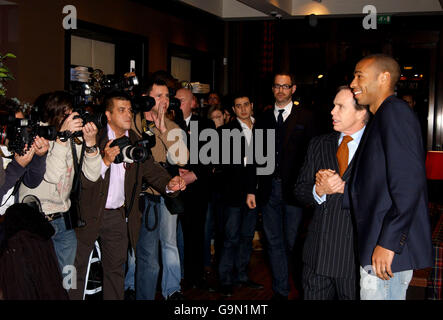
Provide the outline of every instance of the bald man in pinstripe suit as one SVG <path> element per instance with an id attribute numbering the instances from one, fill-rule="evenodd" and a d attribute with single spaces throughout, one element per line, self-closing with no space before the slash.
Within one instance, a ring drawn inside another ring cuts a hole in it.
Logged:
<path id="1" fill-rule="evenodd" d="M 349 87 L 339 87 L 334 103 L 334 107 L 331 112 L 335 132 L 313 138 L 310 143 L 303 167 L 300 172 L 294 191 L 298 200 L 307 205 L 315 206 L 314 214 L 309 226 L 303 250 L 303 278 L 304 300 L 352 300 L 357 298 L 358 288 L 357 266 L 356 257 L 354 253 L 354 226 L 350 211 L 342 208 L 342 201 L 345 184 L 350 180 L 353 164 L 353 160 L 370 114 L 367 107 L 358 105 Z"/>

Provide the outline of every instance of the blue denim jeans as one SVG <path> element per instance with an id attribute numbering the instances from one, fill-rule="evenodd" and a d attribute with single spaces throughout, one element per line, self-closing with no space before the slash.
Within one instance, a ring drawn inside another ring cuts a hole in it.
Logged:
<path id="1" fill-rule="evenodd" d="M 255 209 L 251 210 L 245 206 L 239 207 L 226 207 L 223 213 L 225 225 L 225 237 L 221 257 L 219 268 L 220 281 L 222 285 L 231 285 L 235 282 L 244 282 L 248 280 L 247 270 L 252 250 L 252 242 L 256 225 L 257 217 L 257 212 Z"/>
<path id="2" fill-rule="evenodd" d="M 125 291 L 128 290 L 134 290 L 135 292 L 135 254 L 133 248 L 131 248 L 131 251 L 128 251 L 127 258 L 127 272 L 125 278 Z"/>
<path id="3" fill-rule="evenodd" d="M 177 246 L 176 234 L 177 222 L 177 215 L 171 215 L 165 206 L 163 196 L 159 204 L 153 201 L 144 196 L 145 200 L 145 208 L 142 219 L 142 224 L 137 245 L 136 256 L 136 300 L 155 300 L 157 282 L 160 266 L 159 264 L 158 245 L 160 241 L 163 270 L 162 277 L 162 295 L 166 298 L 173 293 L 181 289 L 180 284 L 181 277 L 180 262 Z M 146 227 L 146 218 L 151 229 L 154 225 L 155 215 L 155 209 L 158 213 L 158 224 L 155 230 L 149 231 Z"/>
<path id="4" fill-rule="evenodd" d="M 77 246 L 77 238 L 74 229 L 66 230 L 65 222 L 63 217 L 58 219 L 57 219 L 50 222 L 55 230 L 55 232 L 52 238 L 53 243 L 56 255 L 58 260 L 61 273 L 63 277 L 69 273 L 63 275 L 63 268 L 66 266 L 74 266 L 75 259 Z"/>
<path id="5" fill-rule="evenodd" d="M 181 278 L 184 279 L 184 238 L 183 233 L 181 220 L 179 218 L 177 221 L 177 246 L 179 254 L 180 260 Z"/>
<path id="6" fill-rule="evenodd" d="M 290 291 L 289 282 L 289 274 L 288 265 L 290 256 L 296 239 L 299 226 L 302 220 L 303 208 L 286 204 L 282 198 L 282 184 L 280 179 L 272 179 L 272 189 L 270 198 L 264 206 L 262 211 L 263 219 L 263 226 L 267 241 L 269 258 L 272 272 L 272 288 L 274 292 L 284 296 L 288 296 Z"/>
<path id="7" fill-rule="evenodd" d="M 413 275 L 413 270 L 409 270 L 393 273 L 394 277 L 389 280 L 382 280 L 368 270 L 366 270 L 360 267 L 360 296 L 361 300 L 406 300 L 406 294 L 408 287 Z"/>

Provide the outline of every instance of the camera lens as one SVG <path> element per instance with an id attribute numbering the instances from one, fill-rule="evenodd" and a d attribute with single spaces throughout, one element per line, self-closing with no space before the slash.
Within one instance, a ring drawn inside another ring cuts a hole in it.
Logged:
<path id="1" fill-rule="evenodd" d="M 136 110 L 142 112 L 149 112 L 155 105 L 156 104 L 155 99 L 149 96 L 139 96 L 135 101 L 133 105 L 134 105 Z"/>
<path id="2" fill-rule="evenodd" d="M 135 162 L 141 162 L 145 160 L 147 155 L 145 148 L 134 146 L 133 147 L 129 147 L 126 151 L 126 155 L 127 157 Z"/>

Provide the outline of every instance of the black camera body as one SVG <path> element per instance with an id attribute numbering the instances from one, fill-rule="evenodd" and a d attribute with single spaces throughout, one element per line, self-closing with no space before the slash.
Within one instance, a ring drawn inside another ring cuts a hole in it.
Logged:
<path id="1" fill-rule="evenodd" d="M 86 108 L 75 108 L 72 112 L 76 112 L 80 115 L 74 117 L 74 119 L 81 118 L 83 121 L 83 126 L 87 124 L 89 122 L 93 122 L 97 128 L 99 130 L 103 128 L 107 125 L 107 119 L 105 114 L 103 113 L 91 113 L 84 109 Z M 82 131 L 77 131 L 72 134 L 73 137 L 77 137 L 82 136 Z"/>
<path id="2" fill-rule="evenodd" d="M 17 119 L 8 119 L 6 123 L 1 122 L 5 119 L 0 119 L 0 124 L 2 125 L 0 128 L 0 143 L 5 144 L 7 139 L 9 140 L 8 147 L 9 151 L 23 156 L 33 143 L 37 135 L 38 136 L 53 141 L 57 138 L 57 132 L 54 126 L 41 126 L 38 121 L 27 119 Z"/>
<path id="3" fill-rule="evenodd" d="M 132 145 L 128 137 L 124 136 L 113 141 L 110 145 L 111 148 L 115 146 L 119 146 L 120 152 L 115 158 L 114 163 L 118 164 L 122 162 L 130 163 L 137 162 L 143 162 L 150 156 L 150 151 L 149 142 L 145 140 L 141 140 Z"/>

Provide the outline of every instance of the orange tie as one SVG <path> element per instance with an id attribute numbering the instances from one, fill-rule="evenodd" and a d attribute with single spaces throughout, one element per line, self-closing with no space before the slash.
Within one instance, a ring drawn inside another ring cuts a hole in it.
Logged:
<path id="1" fill-rule="evenodd" d="M 347 136 L 344 136 L 340 145 L 338 148 L 336 155 L 337 157 L 339 168 L 341 178 L 342 177 L 348 165 L 349 151 L 347 143 L 351 141 L 354 139 L 350 136 L 346 135 Z"/>

